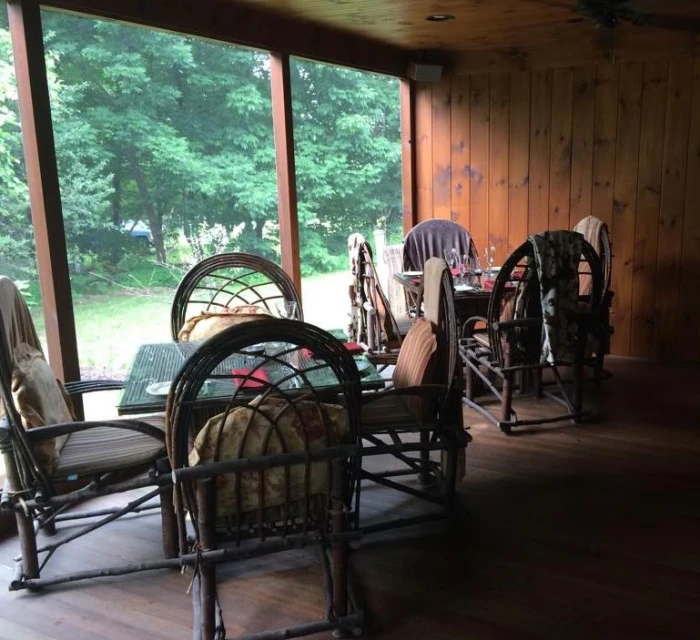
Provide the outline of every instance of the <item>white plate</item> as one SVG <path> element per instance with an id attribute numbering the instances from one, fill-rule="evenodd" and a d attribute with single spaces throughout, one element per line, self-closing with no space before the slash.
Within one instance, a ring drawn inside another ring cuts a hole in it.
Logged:
<path id="1" fill-rule="evenodd" d="M 421 276 L 423 275 L 423 271 L 406 271 L 401 273 L 403 276 L 412 277 L 416 277 Z"/>
<path id="2" fill-rule="evenodd" d="M 477 287 L 471 285 L 465 284 L 459 284 L 454 286 L 454 290 L 457 292 L 463 292 L 474 291 L 478 289 Z"/>
<path id="3" fill-rule="evenodd" d="M 156 382 L 151 384 L 146 387 L 146 391 L 149 395 L 160 396 L 165 396 L 169 393 L 172 381 L 166 381 L 162 382 Z"/>

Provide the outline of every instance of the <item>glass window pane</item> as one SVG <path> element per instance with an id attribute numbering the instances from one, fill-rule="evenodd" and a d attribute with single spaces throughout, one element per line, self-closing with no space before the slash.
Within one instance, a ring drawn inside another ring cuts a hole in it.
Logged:
<path id="1" fill-rule="evenodd" d="M 169 314 L 174 290 L 187 268 L 204 257 L 226 251 L 248 251 L 279 262 L 279 233 L 277 219 L 277 195 L 269 75 L 269 53 L 128 25 L 50 11 L 43 11 L 46 54 L 81 367 L 82 377 L 124 377 L 139 344 L 170 340 Z"/>
<path id="2" fill-rule="evenodd" d="M 399 80 L 389 77 L 325 64 L 295 59 L 291 63 L 291 70 L 299 217 L 300 246 L 305 319 L 324 328 L 344 328 L 347 323 L 349 274 L 347 240 L 351 233 L 361 233 L 374 249 L 377 266 L 381 266 L 381 248 L 376 244 L 401 242 L 402 233 L 400 121 Z"/>
<path id="3" fill-rule="evenodd" d="M 36 254 L 25 168 L 18 108 L 16 83 L 11 41 L 7 19 L 7 9 L 4 2 L 0 4 L 0 181 L 2 185 L 0 192 L 0 274 L 11 278 L 18 286 L 27 301 L 41 340 L 46 349 L 44 322 L 36 261 Z"/>

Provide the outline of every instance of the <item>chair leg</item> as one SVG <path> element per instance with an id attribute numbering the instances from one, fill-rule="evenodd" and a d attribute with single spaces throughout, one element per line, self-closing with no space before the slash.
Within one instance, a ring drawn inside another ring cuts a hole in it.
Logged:
<path id="1" fill-rule="evenodd" d="M 475 376 L 474 372 L 468 364 L 465 368 L 465 395 L 468 400 L 473 401 L 475 393 Z"/>
<path id="2" fill-rule="evenodd" d="M 200 591 L 200 628 L 201 640 L 214 640 L 216 628 L 216 568 L 214 563 L 203 562 L 199 567 Z M 213 478 L 208 478 L 199 482 L 197 488 L 197 502 L 199 542 L 203 550 L 212 550 L 216 548 L 215 531 L 215 486 Z"/>
<path id="3" fill-rule="evenodd" d="M 420 484 L 426 485 L 431 483 L 433 479 L 430 473 L 430 452 L 428 449 L 430 442 L 430 433 L 427 431 L 420 431 L 420 442 L 421 446 L 420 455 L 420 467 L 419 480 Z"/>
<path id="4" fill-rule="evenodd" d="M 348 557 L 349 549 L 346 541 L 342 539 L 335 539 L 331 544 L 332 572 L 332 597 L 333 613 L 337 619 L 348 615 Z M 341 461 L 333 461 L 332 466 L 332 501 L 333 507 L 331 521 L 331 532 L 335 535 L 340 535 L 346 530 L 346 520 L 343 495 L 345 483 L 345 473 Z M 343 629 L 336 629 L 332 632 L 334 637 L 339 638 L 350 635 L 348 631 Z"/>
<path id="5" fill-rule="evenodd" d="M 172 485 L 163 489 L 160 494 L 161 516 L 161 521 L 163 541 L 163 550 L 165 558 L 173 558 L 178 556 L 178 527 L 176 515 L 174 507 L 174 493 Z"/>
<path id="6" fill-rule="evenodd" d="M 543 383 L 542 385 L 543 370 L 540 368 L 533 370 L 533 391 L 536 398 L 543 398 Z"/>
<path id="7" fill-rule="evenodd" d="M 577 358 L 577 362 L 573 366 L 573 391 L 572 404 L 574 411 L 574 422 L 581 422 L 583 383 L 583 364 L 581 358 Z"/>
<path id="8" fill-rule="evenodd" d="M 604 355 L 606 355 L 602 352 L 595 355 L 594 368 L 594 380 L 597 385 L 602 381 L 604 368 Z"/>
<path id="9" fill-rule="evenodd" d="M 32 518 L 22 511 L 16 511 L 16 520 L 22 560 L 22 573 L 24 578 L 39 578 L 39 562 L 37 550 L 36 536 Z"/>
<path id="10" fill-rule="evenodd" d="M 510 421 L 512 412 L 513 380 L 513 371 L 503 373 L 502 405 L 501 406 L 501 419 L 504 423 Z M 509 351 L 509 345 L 506 344 L 504 351 L 504 368 L 507 368 L 511 366 L 511 357 Z"/>

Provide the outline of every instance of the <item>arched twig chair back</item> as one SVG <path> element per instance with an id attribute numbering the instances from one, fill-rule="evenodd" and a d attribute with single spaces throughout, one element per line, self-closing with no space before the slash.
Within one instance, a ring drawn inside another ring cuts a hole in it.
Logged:
<path id="1" fill-rule="evenodd" d="M 188 319 L 205 311 L 214 312 L 237 306 L 257 306 L 273 315 L 277 313 L 276 304 L 285 301 L 296 303 L 296 320 L 304 320 L 300 297 L 291 279 L 279 266 L 261 257 L 245 253 L 223 253 L 204 259 L 191 268 L 181 281 L 175 293 L 171 311 L 171 328 L 173 339 L 177 340 L 178 334 Z"/>
<path id="2" fill-rule="evenodd" d="M 167 408 L 168 437 L 179 505 L 180 545 L 184 555 L 193 543 L 186 538 L 184 515 L 189 512 L 195 526 L 195 549 L 200 549 L 201 565 L 195 579 L 202 583 L 194 605 L 201 610 L 202 637 L 210 638 L 216 625 L 214 612 L 215 562 L 234 558 L 214 551 L 220 543 L 256 538 L 261 544 L 274 537 L 291 541 L 263 548 L 260 554 L 313 544 L 333 549 L 333 567 L 326 566 L 328 606 L 327 629 L 360 626 L 361 616 L 347 600 L 347 541 L 357 529 L 361 456 L 359 429 L 360 378 L 352 357 L 339 341 L 314 326 L 289 320 L 267 319 L 246 326 L 226 329 L 201 345 L 185 364 L 172 385 Z M 217 413 L 202 425 L 202 411 Z M 303 635 L 307 625 L 300 625 L 292 636 Z"/>
<path id="3" fill-rule="evenodd" d="M 587 216 L 577 223 L 574 227 L 573 231 L 581 233 L 586 241 L 593 247 L 600 260 L 602 272 L 602 287 L 601 294 L 604 298 L 609 290 L 611 279 L 612 251 L 609 231 L 607 224 L 595 216 Z M 591 279 L 582 274 L 580 281 L 580 291 L 581 295 L 589 295 L 592 284 Z"/>
<path id="4" fill-rule="evenodd" d="M 556 282 L 567 283 L 575 306 L 566 317 L 544 312 L 543 301 L 550 284 L 541 285 L 532 237 L 515 250 L 504 263 L 495 280 L 486 318 L 472 317 L 464 326 L 464 340 L 461 351 L 467 366 L 467 403 L 507 432 L 513 427 L 582 418 L 580 369 L 584 361 L 587 336 L 595 329 L 599 312 L 603 277 L 599 259 L 591 245 L 581 238 L 581 255 L 570 255 L 571 262 L 556 274 Z M 567 407 L 567 414 L 539 419 L 519 420 L 511 407 L 516 373 L 522 386 L 527 384 L 527 372 L 535 374 L 530 381 L 537 395 L 541 394 L 541 371 L 546 368 L 553 369 L 561 393 L 560 397 L 547 394 Z M 500 420 L 474 400 L 475 378 L 479 378 L 483 384 L 501 403 Z M 556 368 L 561 365 L 574 366 L 574 379 L 571 401 Z M 584 300 L 578 300 L 580 277 L 591 277 L 591 295 Z M 488 373 L 494 373 L 504 381 L 501 390 L 496 387 Z M 566 236 L 575 232 L 559 231 L 554 233 Z M 485 329 L 479 330 L 477 324 L 485 324 Z"/>
<path id="5" fill-rule="evenodd" d="M 605 377 L 610 377 L 610 373 L 604 371 L 604 358 L 610 351 L 611 336 L 614 332 L 610 322 L 610 312 L 615 292 L 610 291 L 612 263 L 612 249 L 608 226 L 600 219 L 593 216 L 587 216 L 577 223 L 574 230 L 582 234 L 595 250 L 600 259 L 603 280 L 602 284 L 600 310 L 600 320 L 597 331 L 591 336 L 591 350 L 593 354 L 588 363 L 594 370 L 594 378 L 598 383 Z M 584 297 L 590 295 L 592 283 L 590 276 L 583 274 L 580 280 L 580 294 Z"/>
<path id="6" fill-rule="evenodd" d="M 458 224 L 448 220 L 432 219 L 420 223 L 408 232 L 404 240 L 403 264 L 405 270 L 415 270 L 422 271 L 425 262 L 431 257 L 444 258 L 445 252 L 456 248 L 460 256 L 465 255 L 474 257 L 478 254 L 469 233 Z"/>
<path id="7" fill-rule="evenodd" d="M 355 326 L 352 331 L 354 340 L 363 345 L 368 351 L 376 353 L 393 349 L 399 348 L 401 344 L 401 330 L 381 285 L 378 273 L 374 265 L 371 247 L 367 242 L 361 242 L 354 251 L 352 260 L 354 284 L 351 288 L 351 305 L 353 309 L 352 316 L 355 322 Z"/>

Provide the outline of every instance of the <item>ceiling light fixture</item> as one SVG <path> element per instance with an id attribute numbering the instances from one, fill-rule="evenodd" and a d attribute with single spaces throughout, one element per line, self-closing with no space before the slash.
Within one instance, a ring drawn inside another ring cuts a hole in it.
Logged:
<path id="1" fill-rule="evenodd" d="M 425 20 L 433 22 L 444 22 L 456 19 L 454 15 L 446 14 L 434 14 L 426 16 Z"/>

